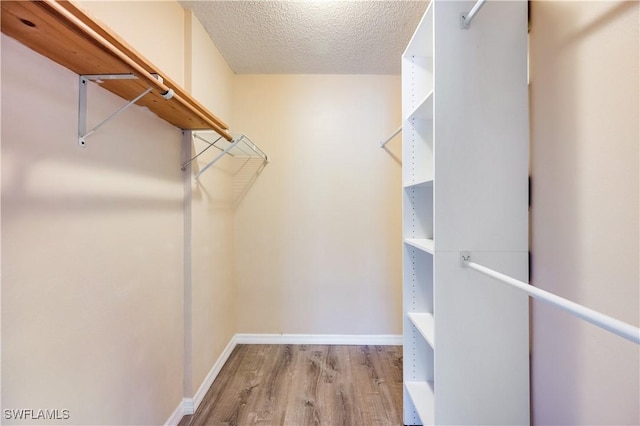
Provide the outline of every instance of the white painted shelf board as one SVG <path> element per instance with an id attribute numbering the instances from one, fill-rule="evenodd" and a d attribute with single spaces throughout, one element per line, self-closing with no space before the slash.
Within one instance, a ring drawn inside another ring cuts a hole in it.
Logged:
<path id="1" fill-rule="evenodd" d="M 404 241 L 407 244 L 431 254 L 435 253 L 434 252 L 434 239 L 423 239 L 409 238 L 405 238 Z"/>
<path id="2" fill-rule="evenodd" d="M 433 179 L 428 179 L 420 181 L 406 183 L 402 186 L 405 188 L 429 187 L 433 187 Z"/>
<path id="3" fill-rule="evenodd" d="M 411 321 L 416 328 L 425 339 L 430 346 L 435 350 L 434 318 L 433 314 L 429 313 L 409 313 L 408 316 Z"/>
<path id="4" fill-rule="evenodd" d="M 431 91 L 418 105 L 408 116 L 407 120 L 417 119 L 428 120 L 433 120 L 433 91 Z"/>
<path id="5" fill-rule="evenodd" d="M 434 425 L 434 391 L 433 382 L 406 382 L 405 386 L 413 404 L 423 425 Z"/>

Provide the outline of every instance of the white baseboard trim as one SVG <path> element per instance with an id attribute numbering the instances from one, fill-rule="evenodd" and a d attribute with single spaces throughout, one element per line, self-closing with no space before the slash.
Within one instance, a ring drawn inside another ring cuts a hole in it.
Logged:
<path id="1" fill-rule="evenodd" d="M 177 426 L 182 419 L 184 415 L 184 401 L 181 401 L 174 411 L 165 423 L 165 426 Z"/>
<path id="2" fill-rule="evenodd" d="M 236 337 L 233 336 L 201 384 L 193 398 L 184 398 L 165 423 L 165 426 L 177 426 L 184 415 L 190 415 L 194 414 L 212 384 L 229 357 L 236 345 Z"/>
<path id="3" fill-rule="evenodd" d="M 402 335 L 339 335 L 317 334 L 235 334 L 235 340 L 237 344 L 305 344 L 328 345 L 402 345 Z"/>
<path id="4" fill-rule="evenodd" d="M 212 384 L 231 354 L 237 343 L 235 334 L 229 342 L 201 384 L 193 398 L 185 398 L 183 404 L 185 414 L 194 414 Z"/>
<path id="5" fill-rule="evenodd" d="M 192 398 L 183 398 L 182 407 L 183 405 L 183 415 L 190 415 L 195 413 L 194 403 L 194 399 Z"/>

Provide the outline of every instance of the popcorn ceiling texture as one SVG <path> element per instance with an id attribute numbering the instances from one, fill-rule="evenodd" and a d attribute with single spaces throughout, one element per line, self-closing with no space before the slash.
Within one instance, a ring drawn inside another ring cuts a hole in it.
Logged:
<path id="1" fill-rule="evenodd" d="M 194 14 L 203 25 L 232 70 L 237 74 L 400 74 L 402 53 L 428 5 L 427 1 L 388 1 L 179 1 L 184 8 L 193 10 Z"/>

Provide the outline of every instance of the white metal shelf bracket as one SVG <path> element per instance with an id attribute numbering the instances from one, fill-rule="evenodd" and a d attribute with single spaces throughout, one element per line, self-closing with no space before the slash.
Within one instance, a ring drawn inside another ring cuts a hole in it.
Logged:
<path id="1" fill-rule="evenodd" d="M 472 21 L 478 12 L 482 7 L 485 4 L 486 0 L 478 0 L 472 8 L 468 13 L 462 13 L 460 16 L 460 28 L 465 30 L 470 28 Z"/>
<path id="2" fill-rule="evenodd" d="M 224 149 L 211 161 L 198 172 L 195 177 L 196 180 L 208 169 L 214 164 L 221 158 L 230 151 L 239 143 L 243 140 L 244 136 L 245 135 L 241 135 L 241 136 L 235 139 L 229 146 Z"/>
<path id="3" fill-rule="evenodd" d="M 79 92 L 78 125 L 78 144 L 83 147 L 86 146 L 86 139 L 105 124 L 113 119 L 150 92 L 153 90 L 149 88 L 132 100 L 100 122 L 87 132 L 87 86 L 89 81 L 94 81 L 99 83 L 105 80 L 121 80 L 138 79 L 134 74 L 102 74 L 100 75 L 79 75 Z M 161 95 L 166 99 L 170 99 L 173 94 L 172 90 L 167 93 Z M 162 77 L 156 74 L 152 75 L 162 82 Z"/>
<path id="4" fill-rule="evenodd" d="M 188 161 L 183 164 L 181 168 L 182 171 L 185 171 L 188 165 L 190 164 L 202 154 L 208 150 L 209 148 L 214 147 L 219 150 L 224 151 L 224 150 L 220 148 L 215 145 L 223 136 L 219 136 L 214 142 L 211 142 L 206 139 L 195 133 L 192 133 L 192 138 L 197 139 L 204 142 L 208 144 L 206 147 Z"/>
<path id="5" fill-rule="evenodd" d="M 248 158 L 252 157 L 261 159 L 263 163 L 263 168 L 269 161 L 268 156 L 255 144 L 245 135 L 241 134 L 233 139 L 230 143 L 225 139 L 221 141 L 230 144 L 223 148 L 215 144 L 223 138 L 219 136 L 213 143 L 208 140 L 193 132 L 193 138 L 200 140 L 208 144 L 207 146 L 191 159 L 182 165 L 181 169 L 186 172 L 187 166 L 191 163 L 208 149 L 214 147 L 220 151 L 218 155 L 201 169 L 194 177 L 197 180 L 207 170 L 223 157 L 227 155 L 234 157 Z"/>

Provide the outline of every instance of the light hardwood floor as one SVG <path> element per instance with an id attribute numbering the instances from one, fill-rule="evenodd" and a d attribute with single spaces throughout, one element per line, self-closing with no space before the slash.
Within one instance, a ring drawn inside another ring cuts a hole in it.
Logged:
<path id="1" fill-rule="evenodd" d="M 272 345 L 238 345 L 215 380 L 195 414 L 182 419 L 179 426 L 218 425 L 280 425 L 303 426 L 310 425 L 343 426 L 402 425 L 402 346 Z"/>

